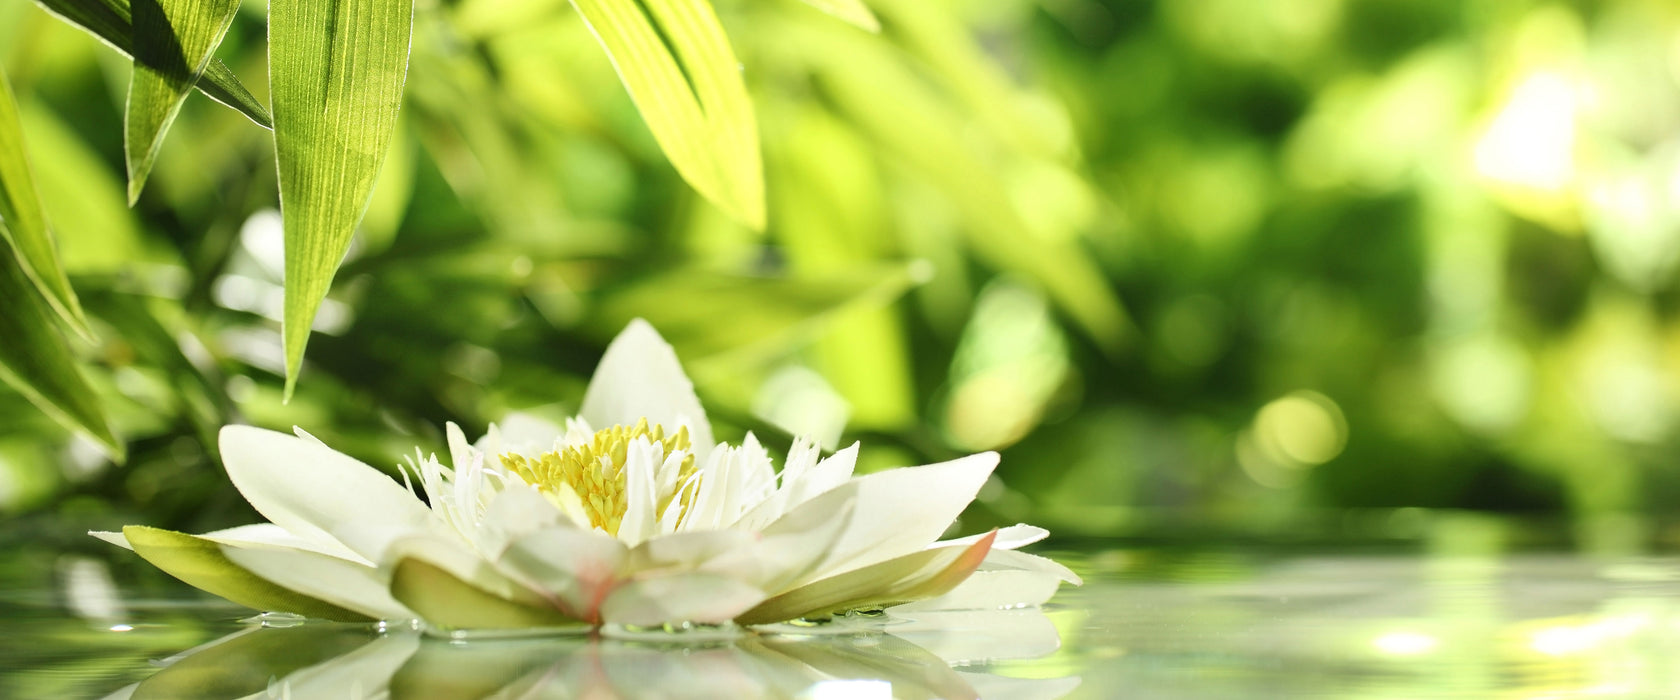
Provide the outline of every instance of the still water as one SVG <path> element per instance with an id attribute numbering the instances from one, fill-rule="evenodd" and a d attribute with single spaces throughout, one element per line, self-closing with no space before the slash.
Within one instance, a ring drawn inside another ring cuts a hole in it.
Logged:
<path id="1" fill-rule="evenodd" d="M 1084 588 L 1066 588 L 1045 610 L 903 613 L 775 634 L 715 638 L 443 640 L 411 631 L 255 617 L 248 611 L 207 600 L 182 585 L 143 578 L 121 555 L 7 552 L 0 561 L 0 698 L 238 698 L 242 697 L 545 698 L 916 698 L 1581 697 L 1680 697 L 1680 559 L 1543 553 L 1443 554 L 1232 547 L 1118 547 L 1099 543 L 1070 553 L 1044 549 L 1087 576 Z"/>

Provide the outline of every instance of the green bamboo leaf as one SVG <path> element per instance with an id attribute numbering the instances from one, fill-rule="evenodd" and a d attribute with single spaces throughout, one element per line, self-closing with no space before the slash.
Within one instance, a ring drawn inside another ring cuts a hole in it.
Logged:
<path id="1" fill-rule="evenodd" d="M 149 527 L 132 525 L 123 527 L 123 536 L 142 558 L 185 583 L 233 602 L 258 610 L 288 612 L 314 618 L 342 621 L 368 621 L 366 616 L 274 584 L 236 565 L 223 554 L 218 544 L 189 534 Z"/>
<path id="2" fill-rule="evenodd" d="M 17 390 L 51 418 L 70 429 L 80 431 L 94 438 L 119 462 L 124 458 L 124 447 L 114 436 L 98 398 L 83 377 L 63 336 L 54 326 L 53 313 L 18 262 L 19 258 L 9 254 L 0 254 L 0 379 Z"/>
<path id="3" fill-rule="evenodd" d="M 765 217 L 764 188 L 756 122 L 737 60 L 710 3 L 703 0 L 571 0 L 611 59 L 622 81 L 649 128 L 675 168 L 693 187 L 731 216 L 754 229 L 763 229 Z"/>
<path id="4" fill-rule="evenodd" d="M 0 69 L 0 236 L 9 246 L 8 254 L 16 256 L 15 263 L 57 315 L 83 336 L 91 337 L 77 297 L 62 267 L 52 235 L 42 210 L 35 183 L 26 155 L 20 113 L 5 72 Z"/>
<path id="5" fill-rule="evenodd" d="M 84 30 L 125 56 L 132 56 L 133 36 L 129 0 L 35 0 L 43 9 L 67 22 Z M 251 94 L 228 67 L 219 60 L 212 59 L 194 86 L 209 98 L 240 112 L 260 126 L 272 129 L 272 119 L 264 105 Z"/>
<path id="6" fill-rule="evenodd" d="M 205 71 L 230 26 L 239 6 L 239 0 L 136 0 L 132 6 L 133 46 L 133 65 L 125 117 L 125 149 L 128 172 L 128 196 L 131 207 L 137 201 L 163 139 L 191 88 Z"/>
<path id="7" fill-rule="evenodd" d="M 879 21 L 870 9 L 860 0 L 802 0 L 807 4 L 817 8 L 835 17 L 871 32 L 879 32 L 880 27 Z"/>
<path id="8" fill-rule="evenodd" d="M 272 0 L 270 7 L 270 78 L 273 101 L 281 205 L 285 235 L 285 299 L 283 329 L 287 368 L 286 397 L 293 391 L 312 322 L 364 213 L 393 136 L 406 78 L 413 16 L 411 0 Z"/>

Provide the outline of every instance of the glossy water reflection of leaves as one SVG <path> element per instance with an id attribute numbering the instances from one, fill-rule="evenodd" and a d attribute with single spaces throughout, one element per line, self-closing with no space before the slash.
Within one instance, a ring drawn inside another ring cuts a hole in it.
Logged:
<path id="1" fill-rule="evenodd" d="M 161 669 L 147 679 L 114 692 L 106 700 L 269 698 L 388 698 L 403 700 L 474 698 L 1009 698 L 1043 700 L 1063 697 L 1079 685 L 1079 678 L 1015 679 L 985 672 L 988 662 L 1044 656 L 1060 647 L 1056 629 L 1039 609 L 913 613 L 900 617 L 846 618 L 818 627 L 778 626 L 764 633 L 697 641 L 676 634 L 629 640 L 587 635 L 463 641 L 425 636 L 409 629 L 312 622 L 286 626 L 267 621 L 160 661 Z"/>

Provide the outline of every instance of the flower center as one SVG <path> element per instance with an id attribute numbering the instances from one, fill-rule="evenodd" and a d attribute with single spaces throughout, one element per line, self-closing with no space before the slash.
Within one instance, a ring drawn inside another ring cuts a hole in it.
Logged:
<path id="1" fill-rule="evenodd" d="M 504 467 L 548 496 L 564 509 L 587 517 L 591 525 L 616 536 L 627 509 L 625 468 L 630 444 L 639 438 L 646 438 L 656 447 L 663 447 L 660 462 L 653 465 L 656 475 L 665 458 L 679 450 L 685 452 L 674 484 L 683 484 L 694 471 L 694 459 L 686 426 L 667 436 L 661 425 L 649 425 L 644 417 L 633 427 L 618 425 L 598 431 L 585 443 L 545 453 L 532 460 L 510 452 L 500 457 Z M 658 506 L 661 513 L 676 494 L 677 488 L 670 493 L 658 493 Z"/>

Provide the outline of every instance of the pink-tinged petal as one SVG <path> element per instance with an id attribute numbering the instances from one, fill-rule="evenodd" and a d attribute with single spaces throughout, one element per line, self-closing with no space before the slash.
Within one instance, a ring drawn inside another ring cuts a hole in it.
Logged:
<path id="1" fill-rule="evenodd" d="M 289 435 L 247 426 L 226 426 L 220 432 L 220 448 L 229 478 L 250 504 L 273 523 L 305 539 L 338 541 L 368 561 L 380 561 L 393 539 L 429 528 L 432 517 L 430 510 L 409 491 L 378 470 L 320 444 Z"/>
<path id="2" fill-rule="evenodd" d="M 816 568 L 794 585 L 799 585 L 834 573 L 860 568 L 924 549 L 936 540 L 974 498 L 998 462 L 997 453 L 988 452 L 937 464 L 888 470 L 856 478 L 789 511 L 783 518 L 793 517 L 804 508 L 833 509 L 835 501 L 856 500 L 856 509 L 851 524 Z"/>
<path id="3" fill-rule="evenodd" d="M 687 426 L 695 455 L 704 459 L 714 444 L 710 425 L 689 379 L 682 369 L 674 350 L 647 321 L 635 319 L 609 344 L 589 384 L 579 413 L 582 418 L 598 429 L 619 425 L 632 426 L 641 418 L 664 427 L 667 434 L 673 433 L 681 426 Z"/>
<path id="4" fill-rule="evenodd" d="M 996 538 L 993 545 L 993 550 L 1013 550 L 1042 540 L 1049 535 L 1048 530 L 1027 524 L 1018 524 L 997 530 Z M 933 546 L 943 546 L 963 544 L 969 544 L 983 537 L 985 533 L 939 542 Z"/>
<path id="5" fill-rule="evenodd" d="M 954 589 L 937 597 L 910 603 L 894 609 L 894 615 L 909 614 L 916 611 L 947 611 L 1000 610 L 1043 605 L 1056 593 L 1062 581 L 1057 576 L 1041 572 L 1009 569 L 1005 570 L 977 570 Z"/>
<path id="6" fill-rule="evenodd" d="M 280 586 L 376 619 L 399 620 L 413 619 L 414 614 L 391 597 L 386 582 L 375 568 L 310 551 L 255 545 L 241 546 L 222 544 L 222 552 L 229 560 L 250 572 Z"/>
<path id="7" fill-rule="evenodd" d="M 497 561 L 497 567 L 526 585 L 555 598 L 558 607 L 574 618 L 591 622 L 600 622 L 600 606 L 609 593 L 622 579 L 621 571 L 629 551 L 622 542 L 604 533 L 561 525 L 542 529 L 511 542 Z"/>
<path id="8" fill-rule="evenodd" d="M 735 619 L 742 624 L 765 624 L 798 618 L 828 615 L 866 607 L 886 607 L 942 595 L 953 589 L 975 571 L 990 549 L 992 538 L 986 537 L 968 546 L 926 549 L 820 580 L 777 595 Z"/>
<path id="9" fill-rule="evenodd" d="M 765 592 L 723 574 L 693 573 L 658 576 L 632 581 L 618 587 L 611 592 L 600 607 L 604 622 L 638 626 L 649 626 L 689 622 L 710 624 L 726 622 L 764 600 Z"/>

